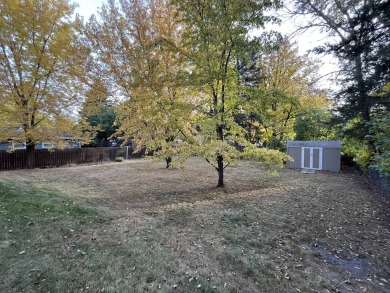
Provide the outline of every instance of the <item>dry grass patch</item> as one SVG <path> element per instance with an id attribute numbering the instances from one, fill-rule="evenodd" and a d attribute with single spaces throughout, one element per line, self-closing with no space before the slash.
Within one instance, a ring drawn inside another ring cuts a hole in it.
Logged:
<path id="1" fill-rule="evenodd" d="M 256 163 L 244 162 L 226 171 L 226 189 L 215 189 L 217 173 L 201 160 L 193 158 L 184 170 L 165 170 L 164 165 L 139 160 L 120 163 L 66 168 L 4 172 L 0 174 L 0 230 L 5 233 L 0 234 L 0 292 L 33 292 L 37 291 L 74 292 L 286 292 L 385 292 L 390 291 L 390 227 L 389 202 L 377 195 L 360 175 L 322 173 L 303 175 L 293 170 L 283 170 L 278 178 L 267 176 Z M 35 223 L 29 225 L 32 218 Z"/>

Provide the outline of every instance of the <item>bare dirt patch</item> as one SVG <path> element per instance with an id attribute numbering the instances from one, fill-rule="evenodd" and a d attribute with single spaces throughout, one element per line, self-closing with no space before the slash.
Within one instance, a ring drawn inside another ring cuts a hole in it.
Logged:
<path id="1" fill-rule="evenodd" d="M 0 181 L 28 184 L 42 190 L 53 190 L 72 202 L 97 211 L 110 219 L 99 224 L 79 225 L 79 231 L 66 237 L 67 246 L 74 257 L 70 262 L 75 264 L 63 278 L 76 278 L 80 281 L 73 288 L 94 292 L 126 292 L 131 291 L 172 292 L 301 292 L 390 292 L 390 215 L 389 202 L 371 189 L 361 176 L 351 173 L 321 173 L 304 175 L 295 170 L 282 170 L 280 177 L 271 177 L 265 174 L 258 164 L 244 161 L 226 171 L 226 189 L 215 189 L 217 174 L 210 166 L 199 159 L 193 158 L 184 170 L 165 170 L 164 165 L 138 160 L 119 163 L 40 170 L 2 172 Z M 13 287 L 5 287 L 0 286 L 13 292 Z M 11 240 L 3 238 L 1 244 Z M 27 280 L 24 288 L 30 288 Z"/>

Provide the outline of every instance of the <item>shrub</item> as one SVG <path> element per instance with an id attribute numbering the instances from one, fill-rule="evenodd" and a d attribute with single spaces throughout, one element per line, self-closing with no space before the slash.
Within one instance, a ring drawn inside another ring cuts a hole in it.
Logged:
<path id="1" fill-rule="evenodd" d="M 125 160 L 125 158 L 120 156 L 115 158 L 115 162 L 121 162 Z"/>
<path id="2" fill-rule="evenodd" d="M 384 113 L 386 114 L 379 115 L 373 119 L 371 130 L 371 134 L 374 139 L 375 149 L 375 153 L 373 157 L 372 163 L 371 165 L 380 172 L 381 175 L 390 175 L 390 139 L 389 135 L 390 131 L 390 113 Z"/>

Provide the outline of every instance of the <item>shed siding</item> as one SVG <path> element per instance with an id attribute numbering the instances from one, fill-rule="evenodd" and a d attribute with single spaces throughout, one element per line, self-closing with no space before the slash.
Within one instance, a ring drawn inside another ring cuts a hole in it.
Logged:
<path id="1" fill-rule="evenodd" d="M 332 148 L 324 148 L 323 151 L 323 170 L 325 170 L 335 172 L 339 172 L 340 170 L 340 166 L 341 156 L 340 149 Z"/>
<path id="2" fill-rule="evenodd" d="M 301 151 L 302 153 L 301 147 L 289 147 L 287 150 L 287 154 L 295 160 L 291 162 L 287 162 L 286 166 L 289 168 L 301 168 Z"/>

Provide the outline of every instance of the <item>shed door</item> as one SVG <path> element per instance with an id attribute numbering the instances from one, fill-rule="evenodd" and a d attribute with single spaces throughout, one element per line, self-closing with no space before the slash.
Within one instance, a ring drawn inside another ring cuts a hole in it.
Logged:
<path id="1" fill-rule="evenodd" d="M 303 147 L 302 149 L 301 164 L 301 168 L 305 168 L 318 170 L 322 170 L 322 147 Z"/>

